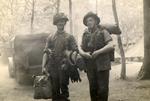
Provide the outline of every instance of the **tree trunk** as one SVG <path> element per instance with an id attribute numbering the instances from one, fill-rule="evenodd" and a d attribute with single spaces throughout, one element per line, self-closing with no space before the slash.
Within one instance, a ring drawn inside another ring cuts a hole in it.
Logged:
<path id="1" fill-rule="evenodd" d="M 72 0 L 69 0 L 69 13 L 70 25 L 70 33 L 73 34 L 73 28 L 72 15 Z"/>
<path id="2" fill-rule="evenodd" d="M 125 55 L 122 43 L 121 36 L 119 35 L 117 35 L 118 46 L 120 50 L 121 59 L 121 63 L 122 67 L 121 65 L 121 71 L 120 78 L 122 79 L 126 79 L 126 62 Z M 114 0 L 112 0 L 112 8 L 115 22 L 119 29 L 119 22 L 117 14 L 116 5 L 116 1 Z M 121 35 L 121 32 L 120 33 Z"/>
<path id="3" fill-rule="evenodd" d="M 14 0 L 10 1 L 11 3 L 11 18 L 12 16 L 11 23 L 9 36 L 14 35 L 14 27 L 13 23 L 14 25 L 13 20 L 14 20 L 13 17 L 14 14 L 13 9 Z"/>
<path id="4" fill-rule="evenodd" d="M 122 79 L 126 79 L 126 62 L 125 55 L 122 43 L 121 36 L 119 35 L 117 35 L 118 46 L 120 51 L 121 59 L 121 66 L 122 64 L 121 68 L 122 66 L 121 71 L 120 78 Z"/>
<path id="5" fill-rule="evenodd" d="M 144 7 L 143 5 L 144 9 L 143 7 L 144 11 L 144 57 L 143 66 L 142 66 L 138 76 L 139 79 L 150 79 L 150 0 L 143 0 Z"/>
<path id="6" fill-rule="evenodd" d="M 34 27 L 33 29 L 34 25 L 33 26 L 34 23 L 34 14 L 35 10 L 34 12 L 35 8 L 35 0 L 32 0 L 32 7 L 31 20 L 31 34 L 33 34 L 33 31 Z"/>
<path id="7" fill-rule="evenodd" d="M 57 5 L 56 12 L 59 13 L 60 5 L 60 0 L 57 0 Z"/>
<path id="8" fill-rule="evenodd" d="M 98 16 L 98 0 L 96 0 L 96 13 Z"/>

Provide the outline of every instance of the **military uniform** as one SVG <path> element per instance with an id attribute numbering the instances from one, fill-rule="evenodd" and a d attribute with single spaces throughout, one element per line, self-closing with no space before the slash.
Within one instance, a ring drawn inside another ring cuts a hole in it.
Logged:
<path id="1" fill-rule="evenodd" d="M 97 58 L 93 59 L 85 59 L 85 64 L 86 62 L 88 81 L 89 79 L 90 91 L 91 101 L 106 101 L 108 100 L 109 82 L 109 71 L 111 68 L 111 62 L 109 53 L 101 53 L 103 54 L 99 54 L 99 56 Z M 103 48 L 109 41 L 112 41 L 112 39 L 108 31 L 104 29 L 101 27 L 97 27 L 97 28 L 92 34 L 87 28 L 83 34 L 81 47 L 84 52 L 90 52 L 91 54 L 96 50 Z M 86 22 L 84 18 L 84 23 L 86 26 Z"/>
<path id="2" fill-rule="evenodd" d="M 51 34 L 47 39 L 46 45 L 44 51 L 44 52 L 48 54 L 48 56 L 47 71 L 49 72 L 52 85 L 52 101 L 70 101 L 68 100 L 69 94 L 68 88 L 69 82 L 69 74 L 67 65 L 64 66 L 66 67 L 62 67 L 63 64 L 65 59 L 66 58 L 65 53 L 66 50 L 71 51 L 76 51 L 77 49 L 77 45 L 75 40 L 73 36 L 69 34 L 64 31 L 59 32 L 58 30 L 55 34 Z M 68 18 L 63 14 L 65 13 L 59 13 L 55 15 L 53 20 L 53 24 L 56 25 L 58 21 L 63 20 L 68 21 Z M 49 52 L 49 48 L 52 52 L 50 54 Z"/>
<path id="3" fill-rule="evenodd" d="M 53 54 L 50 54 L 49 58 L 48 67 L 48 72 L 49 72 L 51 76 L 52 86 L 52 99 L 54 99 L 54 101 L 61 97 L 62 98 L 67 99 L 69 96 L 68 86 L 69 84 L 69 75 L 67 69 L 65 70 L 64 71 L 61 67 L 63 63 L 63 59 L 65 58 L 65 53 L 64 55 L 65 50 L 77 51 L 75 50 L 77 50 L 77 46 L 75 40 L 73 36 L 69 34 L 64 31 L 65 32 L 57 32 L 53 35 L 51 35 L 48 37 L 46 45 L 45 50 L 44 52 L 48 52 L 48 49 L 51 49 L 53 52 Z"/>

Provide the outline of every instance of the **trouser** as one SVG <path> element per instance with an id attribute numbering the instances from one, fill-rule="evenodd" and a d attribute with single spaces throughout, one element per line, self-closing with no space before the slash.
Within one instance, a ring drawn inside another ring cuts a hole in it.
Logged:
<path id="1" fill-rule="evenodd" d="M 59 70 L 57 69 L 50 72 L 51 77 L 50 75 L 52 87 L 52 101 L 70 101 L 68 99 L 69 95 L 69 91 L 68 87 L 69 83 L 69 77 L 67 71 Z"/>
<path id="2" fill-rule="evenodd" d="M 92 66 L 90 70 L 89 68 L 87 71 L 87 75 L 89 82 L 90 93 L 91 101 L 108 101 L 109 84 L 109 70 L 101 71 L 97 71 L 96 66 Z"/>

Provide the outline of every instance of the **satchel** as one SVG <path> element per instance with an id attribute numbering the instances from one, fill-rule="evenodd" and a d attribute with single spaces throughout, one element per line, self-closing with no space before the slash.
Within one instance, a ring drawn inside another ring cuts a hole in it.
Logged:
<path id="1" fill-rule="evenodd" d="M 45 75 L 40 75 L 42 76 L 34 76 L 34 86 L 33 84 L 34 90 L 34 97 L 33 95 L 34 99 L 50 99 L 52 96 L 52 90 L 51 81 L 49 77 Z"/>

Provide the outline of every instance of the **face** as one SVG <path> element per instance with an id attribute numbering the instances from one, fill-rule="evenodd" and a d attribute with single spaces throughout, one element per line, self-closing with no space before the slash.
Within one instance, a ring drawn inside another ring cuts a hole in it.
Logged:
<path id="1" fill-rule="evenodd" d="M 58 21 L 56 25 L 58 29 L 59 30 L 63 30 L 66 23 L 66 21 L 65 20 L 61 20 L 59 21 Z"/>
<path id="2" fill-rule="evenodd" d="M 87 27 L 90 28 L 94 28 L 96 24 L 96 22 L 94 18 L 92 17 L 88 17 L 86 21 L 87 21 Z"/>

